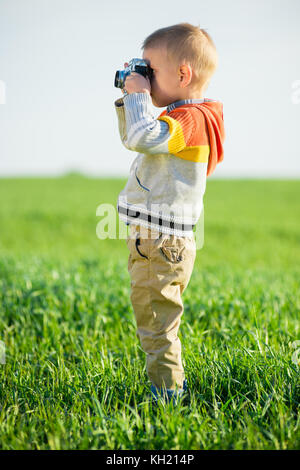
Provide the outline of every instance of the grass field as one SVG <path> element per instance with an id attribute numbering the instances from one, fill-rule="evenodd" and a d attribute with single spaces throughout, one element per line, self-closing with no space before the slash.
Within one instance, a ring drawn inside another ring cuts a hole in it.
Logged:
<path id="1" fill-rule="evenodd" d="M 71 175 L 59 178 L 0 179 L 0 340 L 5 344 L 5 364 L 0 364 L 0 449 L 299 449 L 299 367 L 294 342 L 299 339 L 300 285 L 300 180 L 208 180 L 205 198 L 205 242 L 202 250 L 198 250 L 193 274 L 183 297 L 185 308 L 179 333 L 182 343 L 184 365 L 189 386 L 189 396 L 174 410 L 171 405 L 152 410 L 148 402 L 150 387 L 145 370 L 145 356 L 135 334 L 135 321 L 130 299 L 130 279 L 127 270 L 128 250 L 124 239 L 99 240 L 96 235 L 96 207 L 102 203 L 116 204 L 118 195 L 126 180 L 104 180 Z"/>

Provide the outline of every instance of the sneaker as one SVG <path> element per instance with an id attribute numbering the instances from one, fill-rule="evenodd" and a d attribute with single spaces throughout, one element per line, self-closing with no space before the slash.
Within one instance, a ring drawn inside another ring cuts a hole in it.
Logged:
<path id="1" fill-rule="evenodd" d="M 162 388 L 158 388 L 152 384 L 151 385 L 151 392 L 152 404 L 156 404 L 160 400 L 164 400 L 167 402 L 173 402 L 173 404 L 177 404 L 179 398 L 183 396 L 183 395 L 187 390 L 187 382 L 184 378 L 183 387 L 184 388 L 175 390 Z"/>

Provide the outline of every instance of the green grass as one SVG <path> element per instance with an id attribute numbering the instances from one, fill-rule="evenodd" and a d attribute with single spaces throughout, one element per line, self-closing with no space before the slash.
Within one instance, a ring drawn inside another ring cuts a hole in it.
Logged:
<path id="1" fill-rule="evenodd" d="M 130 296 L 130 279 L 127 270 L 128 250 L 124 239 L 99 240 L 96 235 L 96 207 L 102 203 L 116 204 L 118 195 L 126 180 L 103 180 L 72 175 L 61 178 L 28 178 L 0 179 L 0 338 L 6 345 L 6 363 L 0 366 L 0 449 L 299 449 L 299 366 L 291 359 L 296 356 L 292 343 L 299 339 L 300 285 L 300 180 L 208 180 L 205 198 L 205 241 L 203 249 L 198 251 L 193 274 L 183 297 L 185 308 L 179 332 L 182 343 L 184 364 L 189 387 L 189 396 L 174 410 L 171 405 L 152 410 L 148 402 L 150 386 L 145 369 L 145 355 L 138 342 Z"/>

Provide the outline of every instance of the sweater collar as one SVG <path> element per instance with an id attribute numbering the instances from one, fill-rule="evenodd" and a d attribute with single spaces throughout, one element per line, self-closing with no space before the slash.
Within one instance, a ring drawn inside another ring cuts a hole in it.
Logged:
<path id="1" fill-rule="evenodd" d="M 202 103 L 210 101 L 216 101 L 214 100 L 206 98 L 205 98 L 203 99 L 185 99 L 176 101 L 167 106 L 167 113 L 168 113 L 176 108 L 185 104 L 198 103 Z"/>

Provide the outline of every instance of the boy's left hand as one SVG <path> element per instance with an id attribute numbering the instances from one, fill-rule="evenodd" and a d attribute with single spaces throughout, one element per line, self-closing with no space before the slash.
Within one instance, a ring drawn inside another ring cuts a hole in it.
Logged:
<path id="1" fill-rule="evenodd" d="M 135 72 L 131 72 L 131 74 L 126 77 L 124 87 L 125 85 L 125 89 L 128 94 L 135 93 L 140 93 L 147 92 L 150 94 L 151 90 L 151 86 L 150 81 L 148 77 L 146 78 L 140 74 Z M 128 66 L 127 62 L 126 64 L 125 62 L 124 67 Z"/>

